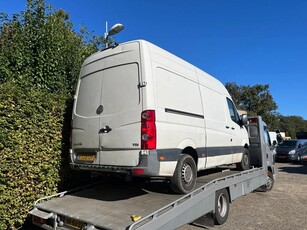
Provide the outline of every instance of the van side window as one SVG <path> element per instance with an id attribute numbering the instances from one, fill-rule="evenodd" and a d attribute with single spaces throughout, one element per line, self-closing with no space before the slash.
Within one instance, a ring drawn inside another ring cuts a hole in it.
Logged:
<path id="1" fill-rule="evenodd" d="M 227 97 L 227 102 L 229 111 L 231 118 L 234 122 L 239 124 L 239 116 L 235 107 L 232 101 L 228 98 Z"/>

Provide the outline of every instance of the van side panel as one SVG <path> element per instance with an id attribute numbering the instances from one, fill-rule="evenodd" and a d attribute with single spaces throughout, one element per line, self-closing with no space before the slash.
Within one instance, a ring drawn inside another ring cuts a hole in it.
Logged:
<path id="1" fill-rule="evenodd" d="M 165 69 L 158 67 L 155 72 L 156 76 L 156 84 L 157 112 L 157 129 L 159 130 L 157 144 L 158 142 L 157 148 L 163 149 L 172 146 L 175 148 L 183 148 L 189 146 L 195 148 L 201 146 L 204 142 L 204 127 L 201 103 L 198 85 L 196 82 L 187 79 L 182 76 Z M 189 145 L 183 144 L 188 142 Z"/>
<path id="2" fill-rule="evenodd" d="M 207 157 L 206 168 L 214 167 L 219 165 L 232 163 L 231 138 L 229 131 L 226 127 L 227 125 L 227 111 L 226 96 L 230 96 L 222 83 L 208 74 L 198 69 L 197 68 L 197 73 L 199 80 L 200 89 L 204 112 L 206 130 L 207 134 L 206 144 L 207 150 Z"/>
<path id="3" fill-rule="evenodd" d="M 227 164 L 232 163 L 231 144 L 231 139 L 229 131 L 226 127 L 226 116 L 225 105 L 226 101 L 225 96 L 218 92 L 212 89 L 205 86 L 201 85 L 201 92 L 204 109 L 205 121 L 206 121 L 207 141 L 206 145 L 207 147 L 207 159 L 206 168 L 217 166 L 223 164 Z"/>
<path id="4" fill-rule="evenodd" d="M 152 65 L 152 69 L 155 92 L 155 103 L 157 135 L 157 148 L 162 155 L 164 148 L 166 152 L 170 147 L 180 151 L 173 151 L 173 155 L 170 154 L 166 155 L 169 159 L 160 162 L 160 174 L 171 176 L 175 169 L 177 161 L 183 149 L 187 147 L 191 147 L 195 149 L 199 147 L 204 146 L 205 142 L 204 120 L 202 106 L 197 77 L 195 72 L 195 68 L 183 61 L 173 57 L 168 53 L 164 53 L 165 51 L 150 46 Z"/>

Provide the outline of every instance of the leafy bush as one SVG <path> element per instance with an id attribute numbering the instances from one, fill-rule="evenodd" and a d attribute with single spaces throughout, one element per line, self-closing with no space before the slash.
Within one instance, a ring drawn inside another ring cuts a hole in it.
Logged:
<path id="1" fill-rule="evenodd" d="M 24 89 L 7 83 L 0 85 L 0 178 L 0 229 L 13 228 L 13 226 L 21 226 L 34 201 L 39 197 L 57 192 L 58 184 L 61 177 L 60 173 L 62 160 L 61 155 L 63 146 L 62 137 L 62 132 L 65 108 L 65 96 L 52 94 L 45 91 L 34 89 Z"/>
<path id="2" fill-rule="evenodd" d="M 0 134 L 0 229 L 16 228 L 22 225 L 28 212 L 37 198 L 57 192 L 58 188 L 62 189 L 76 186 L 80 181 L 79 173 L 71 172 L 68 165 L 68 154 L 72 98 L 76 85 L 80 68 L 83 60 L 91 54 L 97 51 L 99 46 L 104 42 L 102 36 L 93 36 L 84 28 L 77 34 L 73 29 L 73 25 L 69 18 L 67 13 L 62 10 L 54 10 L 50 5 L 46 6 L 44 0 L 27 0 L 27 9 L 17 14 L 13 14 L 11 19 L 6 13 L 0 13 Z"/>
<path id="3" fill-rule="evenodd" d="M 102 41 L 102 36 L 92 36 L 85 28 L 81 28 L 80 33 L 76 33 L 73 29 L 73 24 L 69 19 L 68 14 L 62 10 L 55 10 L 50 6 L 47 7 L 44 0 L 27 0 L 27 9 L 18 14 L 14 14 L 11 20 L 6 13 L 0 14 L 0 82 L 5 82 L 10 81 L 23 87 L 34 87 L 46 89 L 50 92 L 63 92 L 72 93 L 75 89 L 76 83 L 78 78 L 80 67 L 85 58 L 97 51 L 98 47 Z"/>

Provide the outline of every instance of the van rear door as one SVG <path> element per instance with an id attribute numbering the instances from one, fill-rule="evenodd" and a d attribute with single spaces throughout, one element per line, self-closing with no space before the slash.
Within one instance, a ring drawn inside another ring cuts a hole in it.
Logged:
<path id="1" fill-rule="evenodd" d="M 82 68 L 80 75 L 81 75 L 78 86 L 77 91 L 76 97 L 74 105 L 72 121 L 72 146 L 74 153 L 74 157 L 72 160 L 79 163 L 84 163 L 99 164 L 99 154 L 98 156 L 99 142 L 98 134 L 99 128 L 99 115 L 97 114 L 97 110 L 100 103 L 100 96 L 102 80 L 101 74 L 98 72 L 91 72 L 91 65 L 87 65 Z"/>
<path id="2" fill-rule="evenodd" d="M 139 65 L 136 63 L 129 63 L 112 67 L 104 70 L 103 73 L 103 78 L 101 98 L 101 105 L 103 108 L 100 118 L 99 127 L 100 159 L 100 164 L 107 165 L 136 166 L 139 160 L 139 155 L 141 135 L 141 124 L 140 122 L 142 109 L 141 102 L 141 95 L 139 86 Z"/>
<path id="3" fill-rule="evenodd" d="M 141 136 L 141 123 L 142 101 L 141 88 L 139 87 L 140 77 L 140 58 L 139 43 L 135 42 L 104 51 L 96 56 L 92 57 L 89 61 L 85 62 L 81 72 L 73 116 L 72 145 L 77 163 L 124 166 L 136 166 L 139 161 L 139 156 Z M 80 158 L 79 155 L 86 155 Z M 93 154 L 94 159 L 90 158 Z"/>

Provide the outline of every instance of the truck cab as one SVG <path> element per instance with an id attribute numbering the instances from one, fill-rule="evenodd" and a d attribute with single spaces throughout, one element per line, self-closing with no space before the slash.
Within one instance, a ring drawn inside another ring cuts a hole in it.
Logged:
<path id="1" fill-rule="evenodd" d="M 267 170 L 267 184 L 262 188 L 266 190 L 271 190 L 273 185 L 272 183 L 275 179 L 275 175 L 274 166 L 275 162 L 274 159 L 274 155 L 275 147 L 271 141 L 267 124 L 263 121 L 261 116 L 253 116 L 248 118 L 248 123 L 246 127 L 248 131 L 250 143 L 249 149 L 250 153 L 250 164 L 255 167 L 265 167 Z"/>

